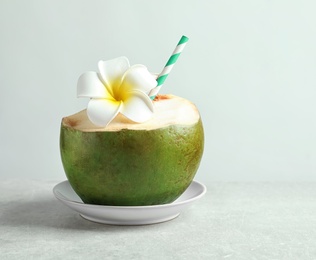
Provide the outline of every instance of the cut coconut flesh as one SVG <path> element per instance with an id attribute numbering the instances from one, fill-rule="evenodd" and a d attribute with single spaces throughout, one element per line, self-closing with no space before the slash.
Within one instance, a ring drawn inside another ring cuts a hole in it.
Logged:
<path id="1" fill-rule="evenodd" d="M 119 131 L 123 129 L 138 130 L 151 130 L 166 127 L 170 125 L 191 125 L 196 123 L 199 121 L 200 117 L 199 113 L 195 105 L 189 101 L 183 98 L 172 95 L 158 95 L 154 102 L 154 113 L 151 119 L 143 123 L 136 123 L 130 120 L 120 113 L 112 120 L 108 126 L 104 127 L 98 127 L 91 123 L 87 115 L 86 110 L 83 110 L 73 115 L 63 118 L 62 125 L 69 127 L 85 132 L 108 131 Z"/>

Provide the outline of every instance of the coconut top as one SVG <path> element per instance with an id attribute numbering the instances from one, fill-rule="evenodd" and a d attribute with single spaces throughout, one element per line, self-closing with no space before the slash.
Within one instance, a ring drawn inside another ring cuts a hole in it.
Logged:
<path id="1" fill-rule="evenodd" d="M 191 125 L 197 123 L 200 118 L 200 115 L 195 105 L 191 102 L 183 98 L 172 95 L 158 95 L 153 102 L 154 108 L 154 113 L 150 120 L 143 123 L 136 123 L 130 120 L 120 113 L 105 127 L 99 127 L 91 123 L 87 115 L 86 109 L 67 117 L 63 117 L 62 124 L 65 126 L 85 132 L 108 131 L 119 131 L 123 129 L 138 130 L 151 130 L 166 127 L 172 125 Z"/>

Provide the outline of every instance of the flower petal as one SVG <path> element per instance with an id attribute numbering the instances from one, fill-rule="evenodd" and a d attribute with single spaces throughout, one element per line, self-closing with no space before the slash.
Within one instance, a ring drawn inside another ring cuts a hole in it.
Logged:
<path id="1" fill-rule="evenodd" d="M 129 92 L 129 97 L 125 100 L 124 100 L 122 108 L 120 112 L 127 117 L 133 121 L 139 123 L 144 122 L 151 118 L 154 110 L 152 101 L 151 100 L 148 95 L 140 91 L 136 90 Z"/>
<path id="2" fill-rule="evenodd" d="M 83 74 L 79 77 L 77 85 L 77 96 L 80 97 L 101 98 L 111 98 L 111 96 L 104 85 L 99 78 L 99 77 L 98 73 L 90 71 Z"/>
<path id="3" fill-rule="evenodd" d="M 99 61 L 98 64 L 99 71 L 101 75 L 102 79 L 104 83 L 108 89 L 108 91 L 112 92 L 111 88 L 113 87 L 113 83 L 118 85 L 121 81 L 121 79 L 124 74 L 129 68 L 130 66 L 129 61 L 126 57 L 122 56 L 115 59 L 110 60 L 106 61 Z"/>
<path id="4" fill-rule="evenodd" d="M 155 76 L 152 75 L 145 66 L 141 65 L 134 65 L 127 70 L 123 77 L 121 86 L 120 91 L 127 92 L 134 90 L 138 90 L 144 92 L 148 94 L 150 90 L 157 86 L 157 81 L 155 80 Z"/>
<path id="5" fill-rule="evenodd" d="M 102 126 L 104 127 L 108 125 L 120 111 L 120 110 L 122 106 L 122 102 L 120 101 L 111 100 L 107 99 L 91 99 L 88 104 L 87 111 L 87 113 L 88 117 L 92 123 L 98 126 Z"/>

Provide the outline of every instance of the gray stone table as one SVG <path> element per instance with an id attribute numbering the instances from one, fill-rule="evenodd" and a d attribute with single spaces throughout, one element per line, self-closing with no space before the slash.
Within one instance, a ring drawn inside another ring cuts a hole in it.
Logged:
<path id="1" fill-rule="evenodd" d="M 159 224 L 142 226 L 113 226 L 94 223 L 83 219 L 75 212 L 65 206 L 53 196 L 52 189 L 58 182 L 54 181 L 8 180 L 0 182 L 0 259 L 160 259 L 276 259 L 316 259 L 316 183 L 206 183 L 208 190 L 205 196 L 190 207 L 181 213 L 179 217 L 171 221 Z"/>

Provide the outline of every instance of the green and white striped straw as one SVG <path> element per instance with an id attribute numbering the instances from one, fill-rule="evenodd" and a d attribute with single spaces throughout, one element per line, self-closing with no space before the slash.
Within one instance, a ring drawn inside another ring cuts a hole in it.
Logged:
<path id="1" fill-rule="evenodd" d="M 161 73 L 159 75 L 157 79 L 158 84 L 157 85 L 155 88 L 150 91 L 149 95 L 152 100 L 155 98 L 159 91 L 161 87 L 164 83 L 169 74 L 177 60 L 184 48 L 189 39 L 188 37 L 184 36 L 182 36 L 180 40 L 172 54 Z"/>

